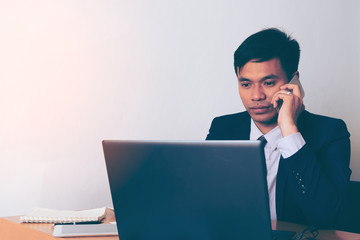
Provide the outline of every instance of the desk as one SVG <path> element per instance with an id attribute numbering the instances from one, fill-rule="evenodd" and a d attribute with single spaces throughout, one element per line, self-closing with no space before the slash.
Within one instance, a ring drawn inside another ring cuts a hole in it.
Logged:
<path id="1" fill-rule="evenodd" d="M 18 240 L 16 239 L 22 240 L 26 239 L 27 240 L 58 240 L 62 239 L 69 240 L 79 239 L 84 240 L 119 240 L 118 236 L 111 236 L 103 237 L 105 236 L 97 237 L 76 237 L 60 238 L 56 238 L 52 236 L 53 228 L 54 228 L 53 224 L 37 223 L 20 223 L 20 216 L 15 216 L 9 217 L 0 218 L 0 240 Z M 106 208 L 106 216 L 103 222 L 107 223 L 115 221 L 114 211 Z"/>
<path id="2" fill-rule="evenodd" d="M 319 234 L 320 235 L 316 239 L 323 240 L 360 240 L 360 234 L 354 233 L 335 230 L 318 230 Z M 278 230 L 295 231 L 299 233 L 304 230 L 307 226 L 292 223 L 276 221 L 272 221 L 272 229 Z"/>
<path id="3" fill-rule="evenodd" d="M 96 240 L 102 239 L 107 240 L 119 240 L 118 236 L 100 237 L 85 237 L 63 238 L 56 238 L 52 237 L 53 225 L 51 224 L 38 224 L 20 223 L 19 216 L 13 217 L 7 217 L 0 219 L 0 240 L 11 240 L 22 239 L 30 240 L 34 239 L 39 240 L 57 240 L 61 239 L 72 240 Z M 360 234 L 353 233 L 334 230 L 319 230 L 318 240 L 360 240 Z M 300 232 L 307 226 L 296 224 L 284 222 L 274 221 L 272 223 L 272 228 L 278 230 L 284 230 Z M 104 222 L 108 223 L 109 222 L 115 221 L 114 212 L 111 210 L 107 209 L 107 213 Z"/>

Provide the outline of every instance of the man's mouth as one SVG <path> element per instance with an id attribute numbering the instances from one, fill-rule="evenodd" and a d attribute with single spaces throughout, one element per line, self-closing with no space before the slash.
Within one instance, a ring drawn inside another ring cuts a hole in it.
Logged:
<path id="1" fill-rule="evenodd" d="M 269 105 L 258 105 L 256 106 L 250 107 L 250 110 L 256 114 L 260 114 L 268 112 L 271 108 L 273 106 Z"/>

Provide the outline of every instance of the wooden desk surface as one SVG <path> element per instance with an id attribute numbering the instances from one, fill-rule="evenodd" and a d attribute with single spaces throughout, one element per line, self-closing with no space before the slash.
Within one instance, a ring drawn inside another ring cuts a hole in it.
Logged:
<path id="1" fill-rule="evenodd" d="M 316 239 L 323 240 L 360 240 L 360 234 L 354 233 L 335 230 L 318 230 L 319 234 L 318 238 Z M 273 221 L 272 222 L 272 229 L 279 230 L 291 231 L 295 231 L 299 233 L 304 230 L 307 226 L 287 222 Z"/>
<path id="2" fill-rule="evenodd" d="M 82 238 L 80 239 L 84 240 L 98 240 L 100 237 L 83 237 L 61 238 L 56 238 L 52 237 L 53 224 L 25 223 L 20 223 L 19 216 L 10 217 L 0 218 L 0 239 L 3 240 L 25 239 L 29 240 L 34 239 L 39 240 L 43 240 L 67 239 L 69 240 Z M 334 230 L 319 230 L 319 235 L 317 239 L 322 240 L 360 240 L 360 234 L 353 233 Z M 272 221 L 272 228 L 278 230 L 282 230 L 295 231 L 298 233 L 307 227 L 306 226 L 292 223 Z M 107 214 L 104 220 L 105 224 L 106 223 L 115 221 L 114 211 L 107 209 Z M 101 237 L 101 238 L 105 240 L 119 240 L 118 236 L 111 236 L 107 237 Z"/>
<path id="3" fill-rule="evenodd" d="M 57 238 L 53 237 L 52 234 L 54 228 L 53 224 L 37 223 L 20 223 L 20 216 L 15 216 L 11 217 L 4 217 L 0 223 L 0 240 L 8 240 L 23 239 L 30 240 L 34 239 L 39 240 L 54 240 L 65 239 L 70 240 L 75 239 L 80 240 L 78 239 L 87 240 L 97 240 L 101 239 L 108 240 L 119 240 L 118 236 L 112 236 L 90 237 L 77 237 Z M 115 222 L 115 218 L 113 210 L 106 209 L 106 216 L 103 221 L 104 223 Z M 31 230 L 36 230 L 36 232 L 40 232 L 45 234 L 35 236 L 36 233 Z M 8 225 L 12 223 L 16 223 L 13 225 Z M 3 222 L 7 220 L 9 222 Z M 23 238 L 24 235 L 27 238 Z M 8 224 L 5 226 L 3 225 Z"/>

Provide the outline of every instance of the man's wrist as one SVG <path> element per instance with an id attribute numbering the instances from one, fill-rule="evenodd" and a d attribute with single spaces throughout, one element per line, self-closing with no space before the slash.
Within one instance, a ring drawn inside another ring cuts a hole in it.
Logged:
<path id="1" fill-rule="evenodd" d="M 286 137 L 295 133 L 299 132 L 297 126 L 295 125 L 289 125 L 285 127 L 283 127 L 279 126 L 283 137 Z"/>
<path id="2" fill-rule="evenodd" d="M 277 142 L 277 146 L 281 153 L 283 157 L 283 158 L 287 158 L 291 156 L 301 149 L 305 144 L 305 141 L 302 136 L 300 132 L 298 132 L 296 133 L 282 138 Z"/>

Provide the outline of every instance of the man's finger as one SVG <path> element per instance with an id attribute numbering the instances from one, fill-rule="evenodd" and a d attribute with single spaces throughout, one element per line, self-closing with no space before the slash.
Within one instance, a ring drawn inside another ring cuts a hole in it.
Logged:
<path id="1" fill-rule="evenodd" d="M 302 98 L 302 96 L 301 91 L 299 86 L 294 84 L 284 84 L 286 85 L 282 85 L 280 88 L 280 89 L 285 90 L 286 90 L 286 89 L 290 91 L 296 96 L 300 98 Z"/>

